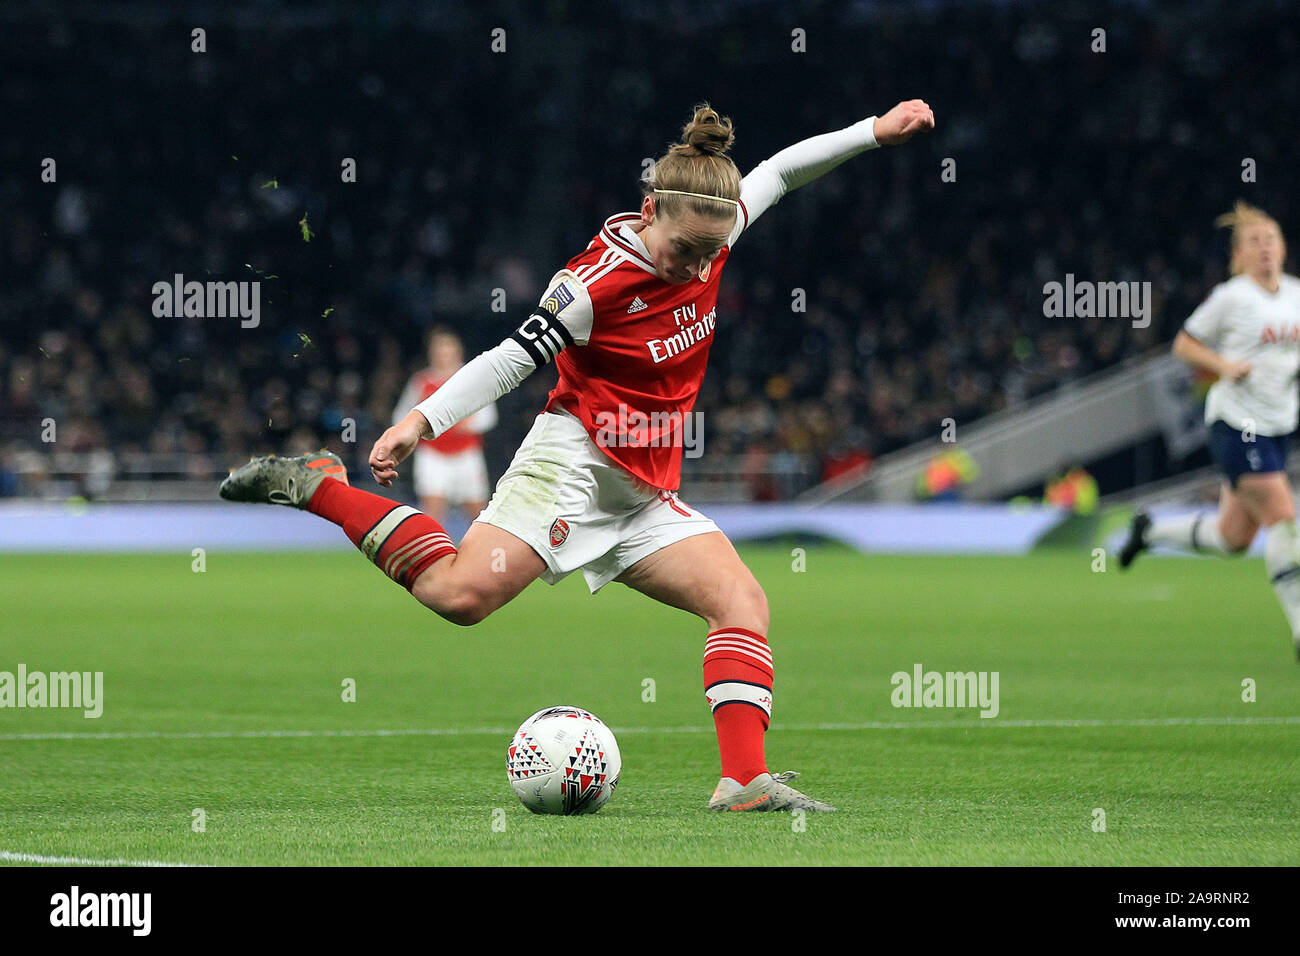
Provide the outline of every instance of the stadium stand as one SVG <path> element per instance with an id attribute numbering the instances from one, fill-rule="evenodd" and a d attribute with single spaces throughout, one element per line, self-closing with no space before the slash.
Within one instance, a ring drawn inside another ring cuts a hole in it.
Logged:
<path id="1" fill-rule="evenodd" d="M 1297 95 L 1300 75 L 1280 58 L 1300 48 L 1300 23 L 1278 2 L 1239 22 L 1240 3 L 1195 2 L 1174 15 L 1116 2 L 1044 20 L 1023 4 L 825 5 L 807 17 L 808 53 L 791 52 L 789 16 L 760 3 L 620 5 L 573 31 L 576 9 L 545 4 L 503 12 L 508 51 L 490 52 L 491 14 L 377 2 L 360 22 L 343 7 L 258 3 L 238 15 L 213 9 L 205 54 L 190 51 L 190 26 L 165 3 L 127 23 L 95 3 L 59 27 L 39 19 L 40 5 L 3 13 L 0 156 L 0 496 L 169 496 L 203 495 L 206 483 L 251 454 L 329 446 L 359 469 L 435 321 L 456 327 L 471 353 L 499 342 L 555 269 L 583 248 L 608 214 L 636 206 L 642 159 L 660 153 L 696 101 L 707 98 L 736 121 L 742 170 L 798 138 L 846 125 L 905 96 L 927 96 L 940 120 L 936 133 L 914 149 L 870 153 L 784 201 L 742 239 L 728 267 L 710 371 L 698 408 L 706 417 L 705 457 L 686 463 L 687 484 L 724 499 L 788 500 L 837 472 L 935 436 L 947 417 L 960 427 L 1162 346 L 1226 270 L 1226 241 L 1211 220 L 1243 194 L 1289 225 L 1300 221 L 1293 181 L 1300 145 L 1270 103 Z M 1045 318 L 1043 284 L 1069 275 L 1152 283 L 1155 316 L 1145 329 L 1119 318 Z M 153 316 L 151 287 L 174 277 L 261 282 L 261 323 Z M 551 383 L 550 369 L 504 400 L 502 425 L 488 436 L 489 463 L 498 476 Z M 712 84 L 709 60 L 742 58 L 768 82 Z M 830 75 L 817 49 L 862 48 L 860 72 Z M 1093 469 L 1107 494 L 1134 480 L 1130 466 Z M 457 41 L 469 16 L 483 16 L 482 46 Z M 1108 52 L 1089 49 L 1095 23 L 1107 25 Z M 340 181 L 343 158 L 356 158 L 357 183 Z M 57 160 L 57 182 L 41 182 L 43 158 Z M 1245 157 L 1257 163 L 1258 181 L 1239 181 Z M 941 178 L 943 159 L 955 159 L 956 182 Z M 47 419 L 56 423 L 58 441 L 41 441 Z"/>

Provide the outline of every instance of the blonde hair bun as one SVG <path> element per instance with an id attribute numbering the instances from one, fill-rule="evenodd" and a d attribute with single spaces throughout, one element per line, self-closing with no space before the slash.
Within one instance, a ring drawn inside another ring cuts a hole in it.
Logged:
<path id="1" fill-rule="evenodd" d="M 730 118 L 722 116 L 707 103 L 701 103 L 694 108 L 693 118 L 682 128 L 681 142 L 673 147 L 674 150 L 680 150 L 686 155 L 699 155 L 724 156 L 734 142 L 734 128 Z"/>

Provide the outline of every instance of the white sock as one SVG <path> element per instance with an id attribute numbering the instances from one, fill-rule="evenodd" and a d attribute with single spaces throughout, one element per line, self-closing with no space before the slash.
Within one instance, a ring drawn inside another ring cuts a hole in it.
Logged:
<path id="1" fill-rule="evenodd" d="M 1217 515 L 1202 514 L 1186 515 L 1154 521 L 1146 533 L 1145 539 L 1148 544 L 1175 548 L 1186 551 L 1224 555 L 1232 554 L 1219 529 Z"/>
<path id="2" fill-rule="evenodd" d="M 1276 522 L 1266 530 L 1265 562 L 1271 583 L 1291 627 L 1293 639 L 1300 643 L 1300 531 L 1295 520 Z"/>

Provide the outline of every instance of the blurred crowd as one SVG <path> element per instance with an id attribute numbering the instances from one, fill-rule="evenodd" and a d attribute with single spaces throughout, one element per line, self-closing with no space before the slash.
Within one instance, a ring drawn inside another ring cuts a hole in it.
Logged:
<path id="1" fill-rule="evenodd" d="M 255 3 L 253 20 L 215 14 L 196 53 L 192 29 L 164 4 L 141 4 L 159 15 L 55 22 L 12 15 L 0 32 L 0 205 L 0 495 L 42 492 L 40 477 L 18 467 L 56 451 L 100 453 L 79 489 L 92 496 L 124 461 L 166 461 L 199 478 L 256 454 L 330 446 L 359 468 L 421 356 L 422 333 L 435 322 L 457 328 L 470 356 L 497 343 L 527 311 L 550 275 L 583 248 L 609 214 L 638 207 L 642 160 L 661 153 L 702 98 L 734 118 L 742 172 L 794 140 L 850 124 L 903 98 L 925 97 L 940 127 L 911 145 L 864 155 L 783 201 L 746 233 L 726 267 L 709 373 L 697 408 L 705 414 L 705 467 L 734 466 L 759 498 L 780 498 L 889 451 L 1023 401 L 1166 342 L 1226 269 L 1226 239 L 1211 221 L 1240 196 L 1299 226 L 1293 180 L 1300 148 L 1283 105 L 1300 103 L 1300 23 L 1282 3 L 1088 4 L 823 5 L 798 18 L 776 6 L 741 2 L 629 4 L 591 20 L 563 4 L 457 10 L 378 2 L 367 12 L 303 17 L 293 4 Z M 1155 318 L 1145 330 L 1122 318 L 1045 319 L 1042 286 L 1070 274 L 1096 281 L 1151 281 Z M 260 322 L 154 316 L 154 283 L 185 279 L 260 282 Z M 486 437 L 492 473 L 499 475 L 555 378 L 548 368 L 502 402 L 503 423 Z M 343 182 L 343 159 L 355 159 L 356 182 Z M 55 182 L 42 181 L 44 159 L 55 160 Z M 806 53 L 792 50 L 794 29 L 804 30 Z"/>

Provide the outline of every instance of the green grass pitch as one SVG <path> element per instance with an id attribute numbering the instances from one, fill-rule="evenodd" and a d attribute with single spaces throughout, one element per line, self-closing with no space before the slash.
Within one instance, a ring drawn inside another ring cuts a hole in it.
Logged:
<path id="1" fill-rule="evenodd" d="M 770 596 L 777 677 L 775 722 L 766 742 L 771 769 L 803 771 L 799 786 L 842 811 L 798 820 L 787 814 L 712 814 L 704 808 L 718 775 L 716 746 L 700 683 L 704 625 L 615 584 L 592 598 L 576 574 L 554 589 L 540 583 L 477 628 L 457 629 L 424 610 L 356 554 L 207 554 L 204 573 L 192 572 L 190 555 L 0 557 L 0 669 L 104 671 L 105 714 L 95 721 L 66 710 L 0 709 L 0 854 L 205 864 L 708 864 L 827 864 L 1272 865 L 1300 863 L 1300 674 L 1283 621 L 1258 560 L 1143 559 L 1130 573 L 1094 573 L 1086 551 L 1011 558 L 861 556 L 836 547 L 809 548 L 804 572 L 793 571 L 790 546 L 762 546 L 742 551 Z M 616 729 L 624 758 L 620 788 L 599 815 L 573 818 L 532 816 L 515 800 L 503 773 L 508 735 L 527 714 L 553 703 L 588 707 Z M 927 670 L 999 672 L 1000 714 L 984 720 L 972 709 L 893 708 L 890 677 L 919 663 Z M 346 678 L 356 681 L 356 702 L 342 700 Z M 1254 682 L 1256 701 L 1242 701 L 1246 679 Z M 191 826 L 201 808 L 206 831 Z"/>

